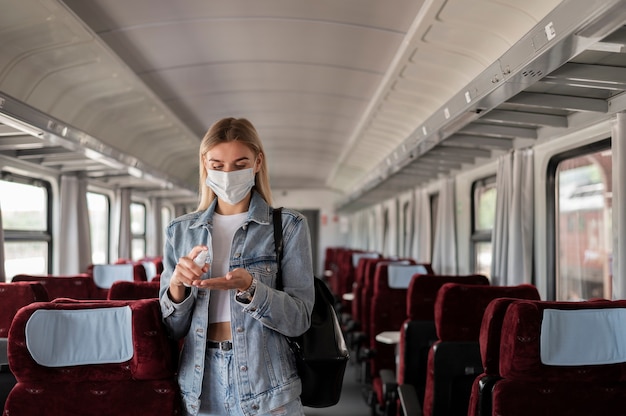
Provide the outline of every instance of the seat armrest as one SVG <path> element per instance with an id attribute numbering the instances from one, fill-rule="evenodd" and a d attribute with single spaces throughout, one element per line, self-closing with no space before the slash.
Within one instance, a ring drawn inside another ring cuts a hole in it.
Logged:
<path id="1" fill-rule="evenodd" d="M 404 384 L 397 387 L 399 397 L 402 409 L 404 415 L 419 416 L 423 416 L 421 404 L 420 404 L 415 390 L 413 386 L 408 384 Z"/>
<path id="2" fill-rule="evenodd" d="M 382 369 L 379 374 L 381 379 L 383 396 L 386 401 L 390 399 L 394 401 L 397 396 L 397 382 L 395 372 L 389 369 Z"/>

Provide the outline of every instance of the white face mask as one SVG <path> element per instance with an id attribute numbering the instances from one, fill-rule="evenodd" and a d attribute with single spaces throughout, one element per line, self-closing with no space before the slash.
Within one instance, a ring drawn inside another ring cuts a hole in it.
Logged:
<path id="1" fill-rule="evenodd" d="M 255 184 L 255 174 L 252 167 L 247 169 L 228 172 L 213 170 L 207 170 L 206 185 L 210 187 L 220 199 L 229 204 L 235 205 L 243 200 Z"/>

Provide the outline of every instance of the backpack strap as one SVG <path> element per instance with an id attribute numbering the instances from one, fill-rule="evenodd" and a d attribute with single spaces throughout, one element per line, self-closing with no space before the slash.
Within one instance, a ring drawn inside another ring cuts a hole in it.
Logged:
<path id="1" fill-rule="evenodd" d="M 279 290 L 283 290 L 282 274 L 282 269 L 281 265 L 283 256 L 283 250 L 282 227 L 282 207 L 273 209 L 274 242 L 276 254 L 277 254 L 277 267 L 278 265 L 277 274 L 276 286 Z"/>

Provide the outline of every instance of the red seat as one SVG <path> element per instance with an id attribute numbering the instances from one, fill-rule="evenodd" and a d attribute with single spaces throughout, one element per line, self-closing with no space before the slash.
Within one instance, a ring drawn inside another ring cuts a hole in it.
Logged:
<path id="1" fill-rule="evenodd" d="M 377 340 L 377 336 L 384 332 L 391 331 L 395 332 L 399 330 L 406 316 L 406 303 L 408 286 L 414 274 L 430 272 L 430 265 L 418 265 L 412 260 L 404 260 L 402 261 L 377 263 L 374 279 L 374 290 L 371 305 L 368 334 L 370 351 L 367 365 L 373 393 L 369 401 L 370 406 L 382 410 L 386 405 L 383 392 L 383 381 L 381 375 L 381 370 L 389 370 L 395 373 L 395 345 L 382 343 Z"/>
<path id="2" fill-rule="evenodd" d="M 515 301 L 508 306 L 501 327 L 499 368 L 502 379 L 494 383 L 492 395 L 492 414 L 521 415 L 543 415 L 564 414 L 573 416 L 592 415 L 623 415 L 626 398 L 626 301 L 595 300 L 582 302 Z"/>
<path id="3" fill-rule="evenodd" d="M 113 283 L 109 291 L 108 296 L 108 300 L 130 300 L 137 299 L 158 298 L 159 294 L 160 284 L 158 280 L 146 282 L 140 281 L 118 281 Z"/>
<path id="4" fill-rule="evenodd" d="M 168 338 L 162 322 L 158 299 L 128 301 L 59 301 L 31 304 L 19 310 L 9 333 L 8 344 L 10 366 L 17 380 L 15 387 L 11 390 L 5 406 L 5 414 L 18 415 L 46 414 L 51 415 L 172 415 L 179 411 L 177 382 L 175 378 L 177 350 Z"/>
<path id="5" fill-rule="evenodd" d="M 34 275 L 20 274 L 13 277 L 12 282 L 39 282 L 44 286 L 48 294 L 50 300 L 61 298 L 68 298 L 80 300 L 98 299 L 102 296 L 95 285 L 92 277 L 88 274 L 68 275 Z"/>
<path id="6" fill-rule="evenodd" d="M 42 283 L 36 282 L 21 282 L 15 281 L 11 283 L 0 283 L 0 338 L 7 338 L 10 326 L 15 315 L 20 308 L 34 302 L 45 302 L 49 300 L 47 291 Z"/>
<path id="7" fill-rule="evenodd" d="M 43 285 L 36 282 L 14 282 L 12 283 L 0 283 L 0 406 L 3 406 L 10 391 L 16 383 L 15 378 L 9 369 L 7 355 L 7 341 L 8 333 L 14 317 L 19 309 L 34 302 L 44 302 L 48 301 L 48 295 Z"/>
<path id="8" fill-rule="evenodd" d="M 489 281 L 484 275 L 447 275 L 425 274 L 414 276 L 410 284 L 407 293 L 407 299 L 406 318 L 400 328 L 400 338 L 398 346 L 398 362 L 396 380 L 398 385 L 412 385 L 416 391 L 419 403 L 423 403 L 426 380 L 426 372 L 428 352 L 437 339 L 434 317 L 435 301 L 439 290 L 445 283 L 456 283 L 482 285 L 490 285 Z M 395 395 L 384 399 L 390 402 L 396 399 Z"/>
<path id="9" fill-rule="evenodd" d="M 427 376 L 423 410 L 424 416 L 466 416 L 468 412 L 469 399 L 473 381 L 483 371 L 480 353 L 479 338 L 483 314 L 491 301 L 501 297 L 539 300 L 539 293 L 534 285 L 504 286 L 467 285 L 455 283 L 447 283 L 439 290 L 435 305 L 435 323 L 438 340 L 430 349 L 427 366 Z"/>

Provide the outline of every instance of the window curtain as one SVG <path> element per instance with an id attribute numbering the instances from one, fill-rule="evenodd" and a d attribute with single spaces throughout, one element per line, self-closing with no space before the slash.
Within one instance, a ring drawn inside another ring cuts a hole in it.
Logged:
<path id="1" fill-rule="evenodd" d="M 498 167 L 496 183 L 496 215 L 492 238 L 492 261 L 491 272 L 493 283 L 501 286 L 531 283 L 532 277 L 532 259 L 534 216 L 534 189 L 533 174 L 534 154 L 532 149 L 524 149 L 515 151 L 502 156 L 498 160 Z"/>
<path id="2" fill-rule="evenodd" d="M 457 274 L 456 234 L 454 182 L 452 179 L 446 179 L 441 181 L 439 193 L 439 200 L 434 244 L 432 266 L 436 273 L 441 274 Z"/>
<path id="3" fill-rule="evenodd" d="M 413 216 L 413 237 L 411 245 L 411 257 L 420 263 L 431 263 L 431 223 L 429 197 L 426 189 L 417 189 L 414 191 Z"/>
<path id="4" fill-rule="evenodd" d="M 348 247 L 352 249 L 356 249 L 363 250 L 367 249 L 368 234 L 369 226 L 368 222 L 369 214 L 367 211 L 361 211 L 354 214 L 350 217 L 351 230 L 350 228 L 350 238 L 348 242 Z"/>
<path id="5" fill-rule="evenodd" d="M 0 282 L 6 282 L 5 260 L 4 245 L 4 235 L 2 219 L 2 211 L 0 206 Z"/>
<path id="6" fill-rule="evenodd" d="M 87 181 L 85 177 L 78 177 L 74 175 L 62 175 L 60 185 L 60 233 L 61 237 L 60 244 L 64 247 L 60 250 L 59 267 L 59 273 L 66 275 L 85 273 L 92 260 L 90 229 L 87 201 Z"/>
<path id="7" fill-rule="evenodd" d="M 120 226 L 119 230 L 118 247 L 118 259 L 132 259 L 132 238 L 130 212 L 131 194 L 130 189 L 126 188 L 118 190 L 118 204 L 119 222 Z"/>
<path id="8" fill-rule="evenodd" d="M 382 205 L 379 204 L 374 207 L 372 214 L 371 221 L 371 229 L 372 233 L 370 236 L 370 243 L 368 249 L 370 251 L 374 251 L 378 253 L 383 253 L 384 247 L 384 210 Z"/>
<path id="9" fill-rule="evenodd" d="M 626 258 L 626 181 L 623 180 L 626 174 L 626 113 L 618 113 L 612 127 L 612 192 L 613 199 L 612 203 L 613 241 L 612 267 L 613 283 L 613 291 L 612 295 L 613 299 L 626 299 L 626 267 L 623 263 Z"/>
<path id="10" fill-rule="evenodd" d="M 386 212 L 382 217 L 386 217 L 387 224 L 385 230 L 385 220 L 382 221 L 382 225 L 384 236 L 384 242 L 383 255 L 388 257 L 391 256 L 399 256 L 398 243 L 398 220 L 397 199 L 394 198 L 384 203 L 383 213 Z"/>
<path id="11" fill-rule="evenodd" d="M 146 223 L 147 221 L 146 236 L 146 256 L 157 256 L 162 252 L 164 243 L 163 238 L 162 209 L 161 197 L 154 197 L 150 199 L 150 207 L 152 208 L 147 210 L 147 216 Z"/>
<path id="12" fill-rule="evenodd" d="M 398 240 L 399 244 L 399 255 L 402 257 L 411 257 L 411 241 L 413 230 L 414 216 L 411 214 L 415 211 L 413 207 L 414 201 L 413 191 L 400 196 L 398 209 L 401 226 L 400 231 L 401 233 Z"/>

